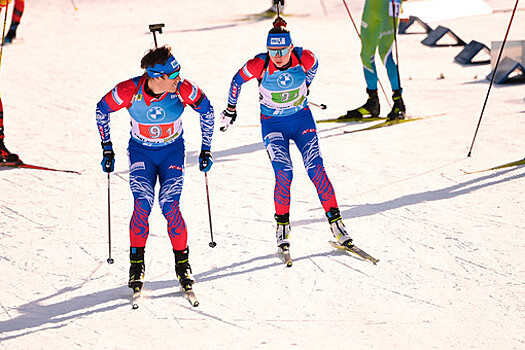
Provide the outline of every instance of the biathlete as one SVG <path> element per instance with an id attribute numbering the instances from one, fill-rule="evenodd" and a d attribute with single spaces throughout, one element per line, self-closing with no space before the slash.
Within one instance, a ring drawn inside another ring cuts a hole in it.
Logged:
<path id="1" fill-rule="evenodd" d="M 4 39 L 4 44 L 11 43 L 16 36 L 16 32 L 19 25 L 24 10 L 25 4 L 25 0 L 15 0 L 13 13 L 12 11 L 11 24 L 9 30 Z M 0 162 L 22 163 L 17 154 L 10 152 L 6 147 L 4 143 L 5 136 L 4 134 L 3 111 L 3 107 L 1 97 L 0 98 Z M 2 0 L 0 3 L 0 9 L 7 6 L 11 0 Z"/>
<path id="2" fill-rule="evenodd" d="M 229 125 L 233 123 L 237 116 L 236 107 L 242 84 L 256 78 L 259 83 L 260 118 L 262 129 L 262 137 L 275 174 L 275 185 L 274 194 L 275 216 L 277 226 L 276 233 L 277 246 L 284 252 L 289 250 L 291 229 L 289 216 L 290 200 L 290 190 L 293 174 L 292 162 L 290 155 L 290 140 L 294 141 L 302 155 L 305 168 L 316 189 L 333 234 L 340 244 L 352 246 L 352 239 L 347 232 L 343 223 L 333 187 L 325 171 L 319 145 L 316 124 L 308 105 L 307 96 L 309 87 L 313 80 L 318 66 L 318 61 L 311 51 L 293 45 L 290 33 L 284 20 L 278 17 L 274 22 L 274 26 L 269 32 L 267 38 L 267 52 L 259 54 L 245 64 L 234 76 L 230 87 L 227 107 L 221 114 L 221 131 L 226 131 Z"/>
<path id="3" fill-rule="evenodd" d="M 406 112 L 405 104 L 402 98 L 402 91 L 398 71 L 398 67 L 393 58 L 393 46 L 395 37 L 394 28 L 394 16 L 395 14 L 396 29 L 399 19 L 401 0 L 366 0 L 362 16 L 361 31 L 360 37 L 361 41 L 361 59 L 364 70 L 364 75 L 367 87 L 366 91 L 369 97 L 364 105 L 356 109 L 348 111 L 346 115 L 341 117 L 343 119 L 360 119 L 366 116 L 378 117 L 380 113 L 380 107 L 377 88 L 378 82 L 378 78 L 375 61 L 376 51 L 379 51 L 381 59 L 385 66 L 393 93 L 393 105 L 392 109 L 387 116 L 388 120 L 404 119 Z"/>
<path id="4" fill-rule="evenodd" d="M 11 23 L 7 34 L 4 39 L 5 44 L 11 43 L 16 37 L 16 33 L 22 17 L 24 11 L 25 5 L 25 0 L 14 0 L 14 7 L 11 18 Z M 6 7 L 11 0 L 4 1 L 0 1 L 0 7 Z"/>
<path id="5" fill-rule="evenodd" d="M 18 154 L 12 153 L 6 148 L 4 141 L 5 137 L 4 133 L 3 112 L 3 107 L 1 97 L 0 98 L 0 162 L 7 163 L 21 163 L 21 159 L 20 161 Z"/>
<path id="6" fill-rule="evenodd" d="M 96 119 L 102 143 L 103 153 L 102 170 L 109 173 L 114 170 L 114 155 L 110 134 L 110 121 L 109 114 L 126 107 L 131 117 L 131 134 L 128 149 L 130 175 L 129 180 L 134 199 L 134 209 L 130 224 L 130 265 L 128 286 L 133 289 L 142 288 L 145 270 L 144 259 L 145 247 L 149 232 L 148 220 L 154 200 L 154 188 L 158 177 L 160 184 L 159 203 L 167 222 L 167 229 L 175 258 L 175 271 L 181 285 L 194 284 L 194 279 L 191 274 L 187 241 L 187 229 L 179 207 L 179 202 L 183 186 L 185 162 L 185 149 L 181 116 L 186 106 L 190 106 L 199 114 L 202 134 L 202 144 L 199 159 L 200 171 L 208 172 L 212 165 L 211 145 L 214 123 L 214 112 L 209 100 L 201 89 L 193 83 L 180 77 L 180 65 L 172 54 L 169 45 L 148 51 L 142 59 L 141 66 L 146 71 L 144 75 L 121 82 L 101 99 L 96 108 Z"/>

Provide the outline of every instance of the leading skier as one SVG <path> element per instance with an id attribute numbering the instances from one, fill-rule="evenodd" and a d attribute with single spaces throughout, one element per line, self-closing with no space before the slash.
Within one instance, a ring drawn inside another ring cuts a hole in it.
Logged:
<path id="1" fill-rule="evenodd" d="M 200 116 L 202 143 L 199 159 L 200 171 L 208 172 L 213 164 L 211 146 L 214 123 L 214 113 L 212 105 L 202 90 L 195 84 L 179 77 L 181 67 L 173 55 L 169 46 L 164 46 L 148 51 L 141 61 L 141 68 L 146 69 L 143 75 L 119 83 L 101 99 L 96 108 L 96 119 L 102 143 L 103 152 L 102 171 L 109 173 L 113 171 L 115 162 L 110 133 L 109 114 L 126 107 L 131 117 L 131 134 L 128 149 L 130 175 L 129 180 L 134 199 L 134 209 L 130 224 L 130 265 L 128 286 L 134 290 L 142 288 L 145 270 L 144 257 L 146 242 L 149 232 L 148 220 L 154 200 L 154 188 L 158 177 L 160 184 L 159 203 L 167 222 L 167 229 L 175 257 L 175 270 L 181 287 L 195 283 L 189 262 L 189 251 L 187 243 L 187 229 L 179 207 L 179 202 L 183 185 L 185 162 L 185 149 L 181 116 L 186 106 L 191 106 Z"/>

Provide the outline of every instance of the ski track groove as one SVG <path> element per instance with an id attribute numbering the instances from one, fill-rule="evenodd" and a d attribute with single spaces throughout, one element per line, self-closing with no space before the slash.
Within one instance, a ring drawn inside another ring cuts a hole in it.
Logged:
<path id="1" fill-rule="evenodd" d="M 313 260 L 311 256 L 308 256 L 308 258 L 311 262 L 317 269 L 323 273 L 325 273 L 325 271 Z"/>
<path id="2" fill-rule="evenodd" d="M 364 272 L 356 268 L 355 268 L 348 264 L 338 260 L 331 256 L 328 256 L 328 258 L 344 266 L 349 269 L 354 271 L 367 277 L 369 278 L 373 277 Z M 352 257 L 355 259 L 364 263 L 368 263 L 357 257 Z M 350 255 L 345 252 L 341 252 L 347 255 Z"/>
<path id="3" fill-rule="evenodd" d="M 458 256 L 454 256 L 455 259 L 460 261 L 459 264 L 462 262 L 469 264 L 493 273 L 504 277 L 509 279 L 513 279 L 515 277 L 502 272 L 496 271 L 496 270 L 471 261 L 460 257 Z"/>
<path id="4" fill-rule="evenodd" d="M 42 228 L 52 228 L 52 226 L 47 226 L 43 224 L 33 220 L 29 218 L 10 208 L 4 205 L 0 205 L 0 207 L 5 209 L 10 212 L 24 219 L 41 227 Z M 13 218 L 14 220 L 14 217 Z"/>
<path id="5" fill-rule="evenodd" d="M 10 314 L 6 307 L 2 304 L 0 304 L 5 314 L 12 320 L 13 318 Z"/>

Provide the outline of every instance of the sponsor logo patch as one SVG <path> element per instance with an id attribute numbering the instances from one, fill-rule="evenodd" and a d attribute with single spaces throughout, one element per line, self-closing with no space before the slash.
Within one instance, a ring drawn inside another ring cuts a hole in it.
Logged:
<path id="1" fill-rule="evenodd" d="M 163 120 L 165 118 L 166 114 L 163 108 L 156 106 L 149 109 L 146 114 L 148 119 L 152 121 L 158 122 Z"/>
<path id="2" fill-rule="evenodd" d="M 293 83 L 293 78 L 291 74 L 285 72 L 285 73 L 280 74 L 278 78 L 277 77 L 277 82 L 279 86 L 285 88 L 291 86 Z"/>
<path id="3" fill-rule="evenodd" d="M 312 132 L 314 132 L 315 134 L 316 130 L 316 129 L 307 129 L 303 131 L 302 134 L 302 135 Z"/>
<path id="4" fill-rule="evenodd" d="M 285 38 L 270 38 L 270 41 L 271 45 L 283 45 L 284 47 L 285 43 Z"/>

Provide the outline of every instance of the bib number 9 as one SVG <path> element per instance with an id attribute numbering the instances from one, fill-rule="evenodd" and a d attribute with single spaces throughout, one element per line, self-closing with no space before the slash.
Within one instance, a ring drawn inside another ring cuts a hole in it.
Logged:
<path id="1" fill-rule="evenodd" d="M 150 126 L 148 132 L 149 130 L 150 138 L 154 139 L 158 138 L 162 135 L 162 131 L 161 127 L 157 125 L 152 125 L 154 126 Z"/>

